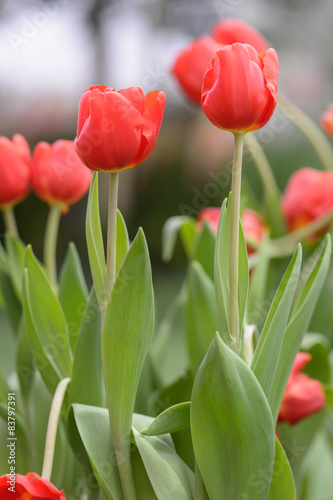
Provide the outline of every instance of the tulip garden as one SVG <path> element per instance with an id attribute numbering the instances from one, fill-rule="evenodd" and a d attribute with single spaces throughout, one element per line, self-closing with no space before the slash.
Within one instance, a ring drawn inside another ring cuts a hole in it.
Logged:
<path id="1" fill-rule="evenodd" d="M 187 258 L 186 276 L 163 317 L 155 321 L 155 301 L 149 250 L 142 227 L 130 240 L 125 219 L 118 209 L 118 185 L 123 169 L 139 168 L 154 151 L 169 97 L 157 89 L 147 93 L 135 86 L 118 91 L 105 85 L 92 86 L 84 92 L 78 105 L 77 135 L 74 141 L 39 142 L 32 152 L 24 136 L 0 137 L 0 206 L 6 231 L 0 246 L 0 306 L 9 321 L 15 344 L 16 371 L 5 375 L 0 368 L 0 499 L 5 500 L 151 500 L 329 500 L 333 498 L 333 416 L 332 339 L 328 334 L 332 313 L 333 275 L 330 228 L 333 217 L 333 106 L 328 106 L 319 123 L 315 123 L 278 91 L 279 56 L 258 31 L 240 20 L 226 20 L 214 26 L 210 34 L 199 37 L 177 55 L 171 71 L 184 98 L 199 109 L 213 125 L 233 135 L 234 149 L 228 196 L 220 207 L 205 206 L 198 216 L 180 214 L 169 218 L 161 230 L 164 261 L 172 260 L 178 239 Z M 303 134 L 317 155 L 321 170 L 307 165 L 292 174 L 282 192 L 255 132 L 268 124 L 277 106 Z M 89 280 L 84 274 L 79 250 L 70 242 L 64 263 L 57 267 L 57 242 L 60 218 L 89 191 L 85 224 L 90 270 Z M 50 207 L 45 231 L 43 260 L 36 257 L 33 246 L 20 238 L 15 218 L 15 205 L 23 203 L 31 190 Z M 262 198 L 251 204 L 242 187 L 244 156 L 252 156 L 261 184 Z M 100 171 L 108 172 L 109 184 L 107 227 L 102 229 L 99 196 Z"/>

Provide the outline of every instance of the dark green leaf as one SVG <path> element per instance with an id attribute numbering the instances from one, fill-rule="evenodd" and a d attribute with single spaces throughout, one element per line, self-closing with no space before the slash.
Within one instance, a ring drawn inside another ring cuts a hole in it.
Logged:
<path id="1" fill-rule="evenodd" d="M 20 303 L 14 290 L 12 282 L 9 276 L 6 272 L 0 271 L 0 286 L 5 307 L 11 324 L 13 328 L 14 333 L 17 333 L 22 312 L 22 308 Z"/>
<path id="2" fill-rule="evenodd" d="M 154 419 L 152 423 L 146 428 L 141 431 L 142 434 L 150 436 L 155 435 L 165 434 L 175 432 L 179 430 L 184 429 L 190 426 L 190 402 L 185 402 L 173 406 L 169 408 L 164 411 Z"/>
<path id="3" fill-rule="evenodd" d="M 11 277 L 14 289 L 18 299 L 21 301 L 22 289 L 22 277 L 24 268 L 25 250 L 25 246 L 19 238 L 14 236 L 7 233 L 6 236 L 6 244 L 8 259 L 9 273 Z"/>
<path id="4" fill-rule="evenodd" d="M 202 230 L 197 234 L 195 239 L 193 243 L 193 247 L 192 258 L 196 260 L 201 264 L 205 271 L 212 280 L 214 280 L 214 256 L 215 248 L 216 236 L 210 224 L 205 220 Z"/>

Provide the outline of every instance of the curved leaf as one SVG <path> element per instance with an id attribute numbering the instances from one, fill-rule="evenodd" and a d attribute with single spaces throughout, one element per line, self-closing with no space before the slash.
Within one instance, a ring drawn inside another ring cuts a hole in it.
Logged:
<path id="1" fill-rule="evenodd" d="M 185 402 L 173 406 L 165 410 L 152 421 L 149 426 L 142 430 L 141 433 L 148 436 L 164 434 L 175 432 L 186 428 L 190 426 L 190 410 L 191 402 Z"/>
<path id="2" fill-rule="evenodd" d="M 296 500 L 296 490 L 293 475 L 286 455 L 277 437 L 276 439 L 275 444 L 275 456 L 272 480 L 267 500 Z M 258 488 L 263 488 L 265 480 L 258 475 L 257 480 L 258 484 Z"/>

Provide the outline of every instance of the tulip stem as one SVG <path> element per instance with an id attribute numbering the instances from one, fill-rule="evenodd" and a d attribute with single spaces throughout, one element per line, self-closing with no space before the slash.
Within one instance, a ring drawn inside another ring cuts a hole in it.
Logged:
<path id="1" fill-rule="evenodd" d="M 15 216 L 14 212 L 13 207 L 5 207 L 1 210 L 3 210 L 3 214 L 5 229 L 7 233 L 13 236 L 18 236 L 18 232 L 16 222 Z"/>
<path id="2" fill-rule="evenodd" d="M 46 266 L 47 272 L 52 286 L 56 286 L 57 282 L 56 255 L 57 238 L 61 214 L 61 204 L 55 204 L 49 207 L 49 213 L 46 227 L 44 243 L 44 262 Z"/>
<path id="3" fill-rule="evenodd" d="M 232 177 L 231 197 L 230 216 L 230 235 L 229 258 L 229 283 L 230 305 L 230 324 L 231 336 L 235 344 L 232 348 L 239 352 L 240 338 L 239 310 L 238 295 L 238 284 L 239 278 L 238 274 L 239 258 L 239 235 L 240 213 L 241 180 L 242 172 L 242 162 L 244 138 L 244 133 L 234 133 L 234 151 Z"/>
<path id="4" fill-rule="evenodd" d="M 46 436 L 45 447 L 42 471 L 41 477 L 45 479 L 50 480 L 51 476 L 53 463 L 56 439 L 61 409 L 64 398 L 70 378 L 65 378 L 60 381 L 56 389 L 52 402 L 49 417 Z"/>
<path id="5" fill-rule="evenodd" d="M 267 193 L 270 193 L 275 196 L 280 196 L 280 192 L 270 165 L 268 160 L 259 142 L 256 138 L 253 132 L 251 133 L 247 133 L 245 137 L 245 143 L 252 156 L 261 179 Z"/>
<path id="6" fill-rule="evenodd" d="M 108 301 L 116 276 L 116 250 L 117 228 L 117 212 L 118 194 L 119 172 L 112 173 L 111 171 L 109 181 L 109 189 L 108 212 L 107 246 L 106 284 L 105 282 L 106 293 L 106 302 Z"/>
<path id="7" fill-rule="evenodd" d="M 333 151 L 330 143 L 321 129 L 312 119 L 285 97 L 283 95 L 279 94 L 277 99 L 279 107 L 286 116 L 307 138 L 319 156 L 325 169 L 329 171 L 333 171 Z"/>

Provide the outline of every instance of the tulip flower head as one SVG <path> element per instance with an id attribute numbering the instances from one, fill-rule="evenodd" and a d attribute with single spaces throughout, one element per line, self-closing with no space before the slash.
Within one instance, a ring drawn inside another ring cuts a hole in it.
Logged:
<path id="1" fill-rule="evenodd" d="M 320 123 L 323 129 L 328 135 L 333 136 L 333 104 L 330 104 L 327 109 L 322 115 L 320 121 Z"/>
<path id="2" fill-rule="evenodd" d="M 50 481 L 42 478 L 37 473 L 29 473 L 25 476 L 18 474 L 0 476 L 0 496 L 1 500 L 39 500 L 37 499 L 46 500 L 66 500 L 63 490 L 59 491 Z"/>
<path id="3" fill-rule="evenodd" d="M 80 101 L 79 108 L 77 135 L 75 140 L 76 150 L 83 163 L 91 170 L 116 172 L 139 165 L 149 157 L 153 150 L 160 130 L 165 104 L 165 94 L 157 90 L 145 95 L 143 90 L 138 87 L 132 87 L 118 91 L 101 85 L 88 88 L 84 93 Z"/>
<path id="4" fill-rule="evenodd" d="M 282 212 L 288 225 L 288 229 L 292 231 L 324 215 L 331 210 L 333 210 L 333 173 L 325 171 L 320 171 L 310 168 L 302 168 L 292 175 L 285 189 L 282 199 Z"/>
<path id="5" fill-rule="evenodd" d="M 63 204 L 62 211 L 66 212 L 69 205 L 74 203 L 81 199 L 88 190 L 92 175 L 90 171 L 83 165 L 76 152 L 74 142 L 66 140 L 59 140 L 51 145 L 45 142 L 41 142 L 36 145 L 33 154 L 33 172 L 32 179 L 33 189 L 39 197 L 50 205 L 57 204 Z"/>
<path id="6" fill-rule="evenodd" d="M 1 180 L 0 185 L 0 208 L 9 207 L 14 205 L 23 200 L 29 194 L 31 183 L 31 155 L 29 147 L 23 136 L 15 134 L 12 141 L 5 137 L 0 137 L 0 176 Z"/>
<path id="7" fill-rule="evenodd" d="M 209 223 L 214 232 L 217 233 L 221 209 L 217 207 L 209 207 L 200 211 L 198 215 L 198 229 L 202 228 L 205 221 Z"/>
<path id="8" fill-rule="evenodd" d="M 233 132 L 247 132 L 261 128 L 266 124 L 275 110 L 277 98 L 278 76 L 278 59 L 275 50 L 271 48 L 266 51 L 259 53 L 251 46 L 246 44 L 235 43 L 226 46 L 217 51 L 216 55 L 209 64 L 203 80 L 201 103 L 205 114 L 213 124 L 220 128 Z"/>
<path id="9" fill-rule="evenodd" d="M 237 42 L 248 44 L 255 48 L 258 53 L 262 52 L 269 48 L 269 43 L 258 31 L 244 21 L 237 19 L 228 19 L 215 24 L 211 31 L 211 36 L 219 43 L 223 45 L 230 45 Z"/>
<path id="10" fill-rule="evenodd" d="M 309 416 L 321 410 L 325 404 L 325 394 L 322 385 L 318 380 L 314 380 L 304 373 L 300 373 L 303 368 L 313 357 L 307 353 L 299 352 L 296 357 L 285 391 L 282 401 L 278 418 L 278 422 L 287 422 L 292 425 Z"/>

